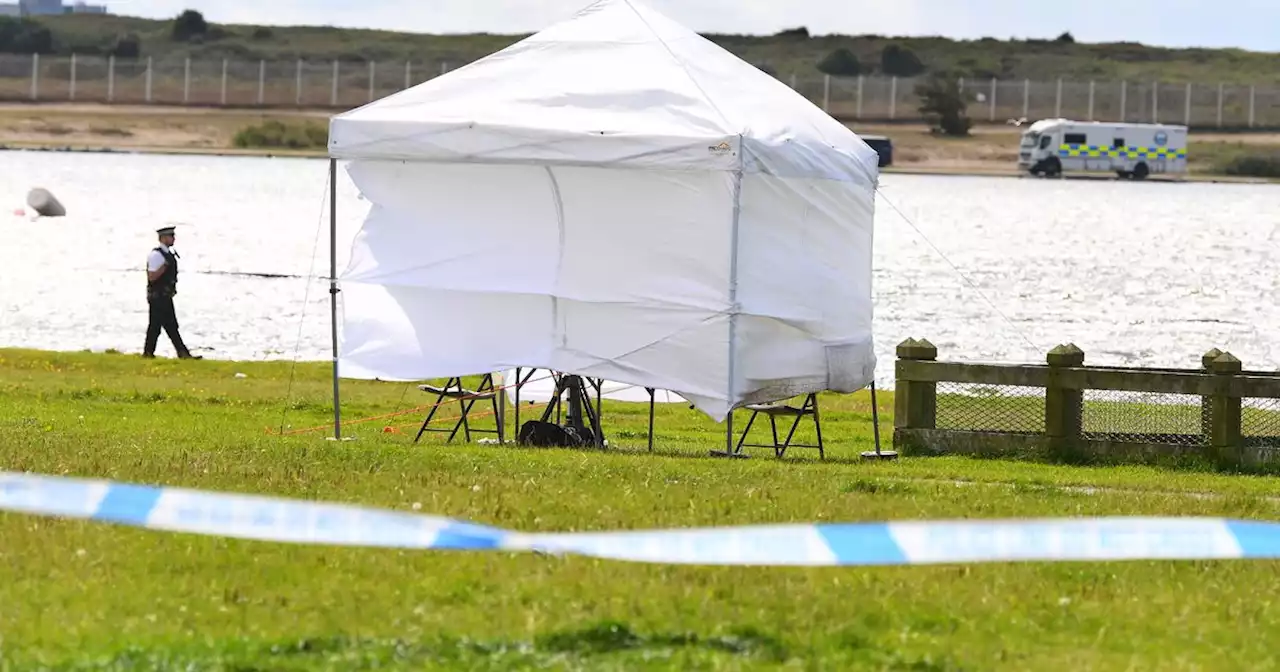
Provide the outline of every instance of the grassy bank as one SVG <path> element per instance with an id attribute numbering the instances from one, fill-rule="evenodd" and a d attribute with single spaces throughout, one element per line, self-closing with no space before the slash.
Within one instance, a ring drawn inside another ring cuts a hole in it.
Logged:
<path id="1" fill-rule="evenodd" d="M 862 569 L 778 569 L 669 567 L 508 554 L 419 553 L 271 545 L 0 514 L 0 667 L 44 663 L 64 669 L 379 669 L 464 668 L 722 669 L 788 667 L 812 669 L 1243 669 L 1280 664 L 1271 637 L 1280 620 L 1262 586 L 1274 581 L 1280 562 L 1159 562 L 992 565 Z M 789 459 L 714 460 L 703 456 L 722 441 L 722 428 L 685 407 L 658 407 L 656 456 L 643 451 L 647 410 L 640 405 L 606 404 L 605 419 L 616 450 L 602 452 L 440 444 L 434 435 L 413 446 L 418 413 L 354 425 L 355 442 L 324 442 L 322 432 L 274 436 L 266 428 L 323 426 L 328 419 L 325 365 L 144 360 L 135 356 L 0 351 L 0 466 L 9 469 L 354 502 L 435 513 L 531 531 L 771 522 L 1050 515 L 1157 514 L 1276 518 L 1279 480 L 1142 469 L 1085 469 L 951 458 L 867 464 L 851 459 L 871 445 L 867 395 L 824 397 L 824 430 L 833 459 L 818 464 L 806 450 Z M 408 385 L 349 381 L 343 387 L 349 419 L 383 415 L 427 402 Z M 883 395 L 880 417 L 891 423 L 892 396 Z M 1103 488 L 1090 495 L 1074 486 Z"/>
<path id="2" fill-rule="evenodd" d="M 322 121 L 284 121 L 277 119 L 269 119 L 259 124 L 251 124 L 240 129 L 232 138 L 232 144 L 238 149 L 286 149 L 325 152 L 328 146 L 328 128 Z"/>
<path id="3" fill-rule="evenodd" d="M 316 110 L 278 111 L 170 107 L 113 106 L 86 104 L 49 104 L 45 105 L 0 105 L 0 146 L 31 148 L 74 148 L 169 152 L 325 156 L 327 122 L 332 112 Z M 956 139 L 933 135 L 922 125 L 902 124 L 893 126 L 855 123 L 849 126 L 861 134 L 891 136 L 895 146 L 895 165 L 887 171 L 983 175 L 1015 175 L 1019 129 L 1001 125 L 975 127 L 972 137 Z M 1195 133 L 1190 148 L 1192 178 L 1232 179 L 1233 159 L 1255 156 L 1271 156 L 1280 151 L 1280 133 Z"/>
<path id="4" fill-rule="evenodd" d="M 1056 34 L 1041 35 L 1041 39 L 1003 40 L 992 37 L 975 40 L 954 40 L 940 37 L 904 38 L 873 35 L 809 35 L 826 31 L 822 25 L 767 36 L 707 35 L 714 41 L 748 61 L 785 76 L 794 73 L 803 77 L 819 75 L 816 65 L 837 49 L 846 49 L 856 57 L 864 74 L 882 73 L 882 56 L 887 46 L 896 45 L 911 51 L 925 69 L 956 69 L 963 77 L 1043 80 L 1059 77 L 1083 80 L 1255 83 L 1278 82 L 1280 55 L 1232 49 L 1168 49 L 1132 43 L 1087 44 L 1055 38 Z M 115 16 L 67 15 L 37 18 L 38 23 L 48 29 L 48 50 L 60 54 L 103 55 L 114 52 L 179 62 L 183 57 L 281 60 L 414 61 L 449 63 L 456 67 L 502 49 L 525 36 L 521 35 L 434 35 L 325 27 L 263 27 L 247 25 L 211 25 L 186 29 L 181 37 L 175 36 L 174 21 Z M 26 44 L 47 42 L 27 40 Z"/>
<path id="5" fill-rule="evenodd" d="M 1280 143 L 1269 146 L 1261 146 L 1241 140 L 1224 139 L 1218 142 L 1202 143 L 1192 148 L 1199 157 L 1198 161 L 1205 171 L 1225 175 L 1238 175 L 1274 179 L 1280 179 Z"/>

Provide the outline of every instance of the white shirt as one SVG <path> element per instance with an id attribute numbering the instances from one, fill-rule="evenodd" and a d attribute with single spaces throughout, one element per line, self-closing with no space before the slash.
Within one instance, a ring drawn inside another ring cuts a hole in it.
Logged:
<path id="1" fill-rule="evenodd" d="M 153 249 L 149 254 L 147 260 L 147 268 L 148 272 L 154 272 L 165 264 L 165 258 L 158 249 Z M 173 252 L 173 248 L 160 245 L 159 247 L 163 248 L 172 255 Z"/>

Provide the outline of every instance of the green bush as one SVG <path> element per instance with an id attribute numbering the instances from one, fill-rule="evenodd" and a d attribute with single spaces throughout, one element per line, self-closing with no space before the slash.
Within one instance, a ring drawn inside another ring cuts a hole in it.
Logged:
<path id="1" fill-rule="evenodd" d="M 139 37 L 136 33 L 130 33 L 117 36 L 114 43 L 107 52 L 117 58 L 128 59 L 135 59 L 139 57 L 141 53 L 141 41 Z"/>
<path id="2" fill-rule="evenodd" d="M 826 74 L 839 77 L 855 77 L 861 74 L 861 65 L 857 57 L 847 48 L 841 47 L 831 52 L 818 63 L 818 70 Z"/>
<path id="3" fill-rule="evenodd" d="M 48 27 L 27 18 L 0 17 L 0 53 L 8 53 L 27 54 L 38 53 L 45 54 L 54 52 L 54 39 L 53 34 Z"/>
<path id="4" fill-rule="evenodd" d="M 967 101 L 959 87 L 958 76 L 952 72 L 936 73 L 917 85 L 916 92 L 921 101 L 919 110 L 929 123 L 935 132 L 940 132 L 946 135 L 959 137 L 968 136 L 973 122 L 967 116 Z"/>
<path id="5" fill-rule="evenodd" d="M 270 148 L 297 149 L 321 149 L 328 147 L 328 132 L 325 126 L 309 122 L 304 124 L 289 124 L 276 120 L 269 120 L 263 123 L 246 127 L 237 132 L 233 140 L 235 147 L 247 149 Z"/>
<path id="6" fill-rule="evenodd" d="M 201 13 L 197 11 L 188 9 L 183 11 L 179 16 L 174 19 L 171 30 L 173 39 L 177 41 L 191 41 L 197 37 L 202 37 L 209 31 L 209 25 Z"/>
<path id="7" fill-rule="evenodd" d="M 1223 162 L 1220 167 L 1221 172 L 1228 175 L 1267 178 L 1280 178 L 1280 152 L 1266 153 L 1249 154 L 1233 157 Z"/>
<path id="8" fill-rule="evenodd" d="M 910 49 L 892 42 L 884 47 L 881 54 L 881 69 L 883 74 L 902 77 L 914 77 L 923 73 L 927 69 L 920 58 Z"/>

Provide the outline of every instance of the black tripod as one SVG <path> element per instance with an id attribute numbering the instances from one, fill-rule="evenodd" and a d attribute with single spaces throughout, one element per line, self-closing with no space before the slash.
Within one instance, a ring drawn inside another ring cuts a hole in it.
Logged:
<path id="1" fill-rule="evenodd" d="M 544 410 L 541 421 L 550 422 L 552 414 L 559 411 L 564 393 L 568 391 L 568 398 L 565 429 L 573 433 L 580 441 L 580 445 L 592 444 L 603 448 L 604 442 L 599 417 L 601 390 L 601 384 L 595 381 L 590 381 L 596 392 L 596 406 L 592 408 L 583 377 L 569 373 L 558 378 L 555 391 L 550 402 Z"/>

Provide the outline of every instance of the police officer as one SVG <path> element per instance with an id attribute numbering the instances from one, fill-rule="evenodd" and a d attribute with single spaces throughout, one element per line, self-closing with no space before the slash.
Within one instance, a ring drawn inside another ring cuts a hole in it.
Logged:
<path id="1" fill-rule="evenodd" d="M 193 357 L 180 336 L 173 299 L 177 292 L 178 268 L 178 253 L 172 248 L 175 241 L 175 227 L 169 226 L 157 230 L 159 245 L 150 252 L 147 262 L 147 298 L 149 305 L 149 319 L 143 356 L 153 359 L 161 328 L 167 333 L 180 359 L 202 359 L 201 355 Z"/>

